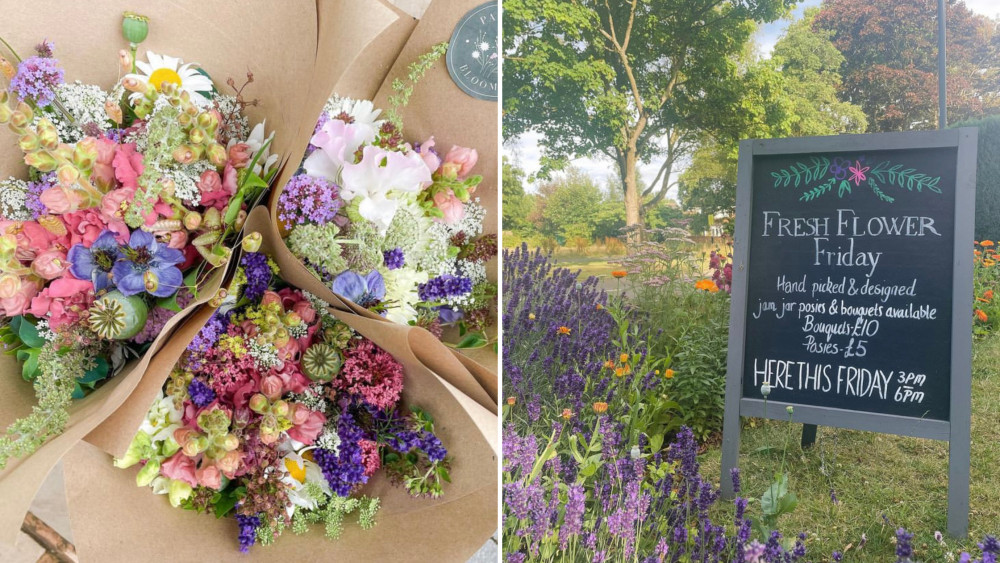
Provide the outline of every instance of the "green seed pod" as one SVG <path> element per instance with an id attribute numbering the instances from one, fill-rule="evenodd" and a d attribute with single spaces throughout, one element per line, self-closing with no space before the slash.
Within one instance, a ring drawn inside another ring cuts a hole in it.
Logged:
<path id="1" fill-rule="evenodd" d="M 309 347 L 303 355 L 302 360 L 303 371 L 311 380 L 327 382 L 332 380 L 339 372 L 342 366 L 343 361 L 339 352 L 329 345 L 325 343 L 316 343 Z"/>
<path id="2" fill-rule="evenodd" d="M 148 308 L 142 298 L 137 295 L 126 297 L 120 291 L 114 290 L 95 301 L 90 310 L 89 321 L 91 328 L 102 338 L 120 340 L 124 340 L 134 337 L 145 325 L 148 314 Z"/>
<path id="3" fill-rule="evenodd" d="M 145 40 L 148 34 L 148 27 L 149 19 L 145 16 L 140 15 L 132 12 L 124 12 L 122 22 L 122 30 L 124 38 L 132 44 L 137 45 Z"/>

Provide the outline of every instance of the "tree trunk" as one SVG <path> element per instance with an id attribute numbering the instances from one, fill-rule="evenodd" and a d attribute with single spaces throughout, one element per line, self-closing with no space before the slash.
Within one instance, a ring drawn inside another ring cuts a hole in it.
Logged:
<path id="1" fill-rule="evenodd" d="M 628 150 L 624 156 L 624 166 L 622 170 L 622 183 L 624 190 L 624 200 L 626 212 L 626 228 L 638 228 L 641 224 L 641 218 L 640 214 L 641 202 L 637 184 L 637 158 L 636 151 Z M 638 230 L 629 232 L 629 242 L 637 242 L 639 238 Z"/>

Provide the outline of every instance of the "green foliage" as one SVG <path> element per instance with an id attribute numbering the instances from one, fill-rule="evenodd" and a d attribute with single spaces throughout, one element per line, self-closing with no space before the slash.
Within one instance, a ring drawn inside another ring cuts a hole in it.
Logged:
<path id="1" fill-rule="evenodd" d="M 403 127 L 401 111 L 407 105 L 417 83 L 435 63 L 439 59 L 447 52 L 448 42 L 443 42 L 432 46 L 430 51 L 420 56 L 417 61 L 410 64 L 406 80 L 398 78 L 394 79 L 391 85 L 393 94 L 389 96 L 389 108 L 386 114 L 386 118 L 395 125 L 401 133 Z"/>
<path id="2" fill-rule="evenodd" d="M 954 127 L 978 127 L 978 154 L 976 183 L 975 234 L 977 240 L 998 236 L 1000 232 L 1000 115 L 959 123 Z"/>
<path id="3" fill-rule="evenodd" d="M 524 189 L 525 176 L 524 171 L 508 161 L 505 155 L 502 166 L 502 223 L 505 229 L 522 230 L 528 225 L 528 215 L 531 210 L 532 204 Z"/>
<path id="4" fill-rule="evenodd" d="M 563 166 L 573 157 L 603 155 L 616 164 L 625 192 L 628 224 L 638 221 L 641 198 L 634 176 L 638 164 L 661 158 L 674 163 L 694 132 L 712 133 L 735 140 L 752 122 L 780 117 L 772 102 L 777 101 L 773 73 L 749 71 L 731 55 L 745 50 L 758 22 L 772 21 L 783 15 L 792 3 L 788 0 L 649 0 L 626 2 L 538 0 L 509 0 L 504 3 L 504 136 L 509 138 L 533 129 L 543 136 L 543 172 Z M 668 184 L 656 186 L 659 198 Z"/>
<path id="5" fill-rule="evenodd" d="M 899 0 L 891 2 L 872 2 L 868 0 L 825 0 L 815 18 L 813 27 L 828 36 L 844 58 L 841 68 L 844 81 L 839 98 L 859 105 L 866 115 L 870 132 L 937 128 L 937 20 L 933 3 L 926 0 Z M 974 118 L 998 110 L 1000 99 L 995 96 L 1000 78 L 1000 66 L 997 55 L 1000 50 L 1000 37 L 995 23 L 985 16 L 975 14 L 963 3 L 950 2 L 947 11 L 947 37 L 948 113 L 952 121 Z"/>

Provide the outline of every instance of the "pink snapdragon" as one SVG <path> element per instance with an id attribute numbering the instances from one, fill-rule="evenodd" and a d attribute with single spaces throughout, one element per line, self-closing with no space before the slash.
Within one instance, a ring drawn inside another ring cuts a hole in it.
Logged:
<path id="1" fill-rule="evenodd" d="M 456 146 L 453 146 L 444 159 L 444 163 L 441 171 L 444 176 L 453 178 L 464 179 L 469 175 L 476 164 L 478 160 L 478 152 L 474 149 Z"/>
<path id="2" fill-rule="evenodd" d="M 454 193 L 451 188 L 434 193 L 433 200 L 436 208 L 443 213 L 443 217 L 439 218 L 435 218 L 435 220 L 446 224 L 453 224 L 461 220 L 465 215 L 465 205 Z"/>

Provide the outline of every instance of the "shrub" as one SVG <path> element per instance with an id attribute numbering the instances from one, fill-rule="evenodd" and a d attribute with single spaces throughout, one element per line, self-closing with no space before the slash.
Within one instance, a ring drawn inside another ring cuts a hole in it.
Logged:
<path id="1" fill-rule="evenodd" d="M 975 237 L 979 239 L 1000 233 L 1000 116 L 990 116 L 980 120 L 966 121 L 953 127 L 975 127 L 979 128 L 978 139 L 977 183 L 975 218 Z"/>

